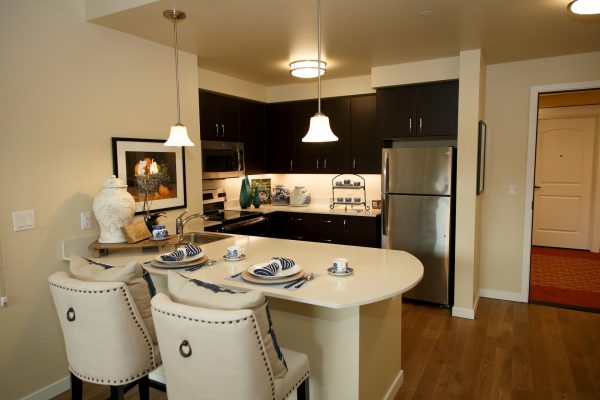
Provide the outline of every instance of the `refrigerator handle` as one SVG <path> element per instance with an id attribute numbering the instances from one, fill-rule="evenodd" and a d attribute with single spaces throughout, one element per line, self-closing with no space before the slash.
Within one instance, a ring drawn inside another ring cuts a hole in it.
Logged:
<path id="1" fill-rule="evenodd" d="M 382 210 L 381 214 L 382 218 L 382 233 L 383 235 L 387 235 L 387 218 L 388 210 L 387 212 L 388 204 L 388 194 L 386 193 L 382 193 Z"/>
<path id="2" fill-rule="evenodd" d="M 387 236 L 387 205 L 388 201 L 389 181 L 389 152 L 384 152 L 383 160 L 382 181 L 382 234 Z"/>

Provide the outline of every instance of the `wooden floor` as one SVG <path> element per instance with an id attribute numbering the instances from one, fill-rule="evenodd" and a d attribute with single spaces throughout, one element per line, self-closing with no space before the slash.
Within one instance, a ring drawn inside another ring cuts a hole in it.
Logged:
<path id="1" fill-rule="evenodd" d="M 482 298 L 479 303 L 476 320 L 469 320 L 450 317 L 447 309 L 404 303 L 402 341 L 404 381 L 396 400 L 423 399 L 600 399 L 600 315 L 580 311 Z"/>
<path id="2" fill-rule="evenodd" d="M 600 314 L 530 304 L 487 299 L 482 298 L 479 303 L 476 320 L 450 317 L 448 309 L 404 303 L 402 343 L 404 382 L 395 400 L 425 399 L 600 399 Z M 106 400 L 110 392 L 103 386 L 84 384 L 84 400 Z M 167 399 L 164 393 L 151 389 L 151 400 Z M 125 399 L 137 399 L 137 390 L 132 390 Z M 70 395 L 66 392 L 53 399 L 68 400 Z"/>

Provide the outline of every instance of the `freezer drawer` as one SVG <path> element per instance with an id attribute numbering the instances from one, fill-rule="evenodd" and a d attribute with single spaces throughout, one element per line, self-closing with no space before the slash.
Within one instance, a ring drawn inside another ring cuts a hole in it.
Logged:
<path id="1" fill-rule="evenodd" d="M 450 195 L 452 188 L 452 162 L 454 151 L 453 147 L 427 147 L 425 148 L 391 148 L 382 150 L 382 192 L 386 193 L 409 194 Z"/>
<path id="2" fill-rule="evenodd" d="M 403 250 L 415 255 L 424 265 L 424 276 L 421 282 L 413 289 L 403 295 L 407 297 L 447 305 L 449 304 L 449 290 L 451 261 L 450 254 L 450 244 L 451 198 L 447 196 L 396 195 L 387 195 L 382 224 L 387 224 L 384 230 L 387 234 L 382 235 L 382 248 Z"/>

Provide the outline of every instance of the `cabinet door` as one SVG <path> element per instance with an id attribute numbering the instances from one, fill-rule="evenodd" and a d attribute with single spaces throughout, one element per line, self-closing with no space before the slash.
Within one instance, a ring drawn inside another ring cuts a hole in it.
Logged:
<path id="1" fill-rule="evenodd" d="M 306 233 L 308 224 L 305 221 L 307 214 L 290 212 L 280 212 L 277 218 L 277 227 L 278 237 L 286 239 L 297 240 L 308 240 Z"/>
<path id="2" fill-rule="evenodd" d="M 240 141 L 244 143 L 246 175 L 267 173 L 267 148 L 265 122 L 265 105 L 257 102 L 240 100 L 239 104 L 240 108 Z"/>
<path id="3" fill-rule="evenodd" d="M 219 96 L 219 120 L 220 136 L 221 140 L 230 141 L 239 141 L 239 100 L 228 96 Z"/>
<path id="4" fill-rule="evenodd" d="M 458 115 L 458 81 L 447 81 L 419 86 L 417 94 L 417 116 L 418 132 L 419 136 L 445 136 L 456 137 L 457 133 Z"/>
<path id="5" fill-rule="evenodd" d="M 294 133 L 294 103 L 275 103 L 267 105 L 267 128 L 268 160 L 269 172 L 274 173 L 288 173 L 295 172 L 294 167 L 295 160 Z"/>
<path id="6" fill-rule="evenodd" d="M 323 151 L 319 159 L 319 166 L 318 173 L 341 173 L 346 172 L 349 164 L 350 156 L 350 132 L 351 128 L 350 113 L 350 97 L 339 97 L 339 98 L 322 99 L 322 112 L 329 117 L 330 126 L 334 134 L 338 137 L 338 141 L 333 142 L 323 143 Z"/>
<path id="7" fill-rule="evenodd" d="M 349 245 L 380 248 L 380 216 L 374 217 L 356 217 L 344 216 L 342 224 L 342 238 L 341 243 L 344 244 Z"/>
<path id="8" fill-rule="evenodd" d="M 218 121 L 218 110 L 219 96 L 214 94 L 202 91 L 199 91 L 199 103 L 200 125 L 200 136 L 202 140 L 222 140 L 220 136 L 220 129 Z"/>
<path id="9" fill-rule="evenodd" d="M 341 243 L 342 237 L 342 223 L 343 219 L 339 216 L 327 214 L 306 214 L 305 223 L 308 228 L 306 230 L 306 239 L 312 241 L 326 243 L 334 243 L 336 244 Z"/>
<path id="10" fill-rule="evenodd" d="M 405 137 L 414 137 L 417 135 L 416 124 L 416 87 L 413 85 L 409 86 L 405 86 L 381 89 L 377 90 L 377 99 L 378 129 L 380 138 L 385 139 L 389 139 Z"/>
<path id="11" fill-rule="evenodd" d="M 307 100 L 294 102 L 294 137 L 296 149 L 296 153 L 298 164 L 294 171 L 296 173 L 317 173 L 317 160 L 324 155 L 325 148 L 324 143 L 306 143 L 301 141 L 308 131 L 310 124 L 310 120 L 317 112 L 317 100 Z"/>
<path id="12" fill-rule="evenodd" d="M 376 94 L 371 95 L 357 96 L 350 98 L 351 127 L 350 144 L 350 170 L 355 173 L 372 174 L 377 174 L 381 172 L 381 149 L 382 143 L 377 133 L 377 123 Z M 340 172 L 348 171 L 347 167 Z"/>

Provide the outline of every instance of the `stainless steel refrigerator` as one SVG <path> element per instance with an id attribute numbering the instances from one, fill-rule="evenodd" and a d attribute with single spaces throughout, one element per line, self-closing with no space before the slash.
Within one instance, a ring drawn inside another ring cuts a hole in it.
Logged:
<path id="1" fill-rule="evenodd" d="M 382 248 L 404 250 L 416 256 L 424 265 L 424 275 L 422 280 L 415 288 L 404 294 L 404 297 L 450 306 L 453 302 L 454 256 L 455 162 L 456 149 L 451 147 L 419 147 L 415 148 L 387 148 L 382 150 Z"/>

